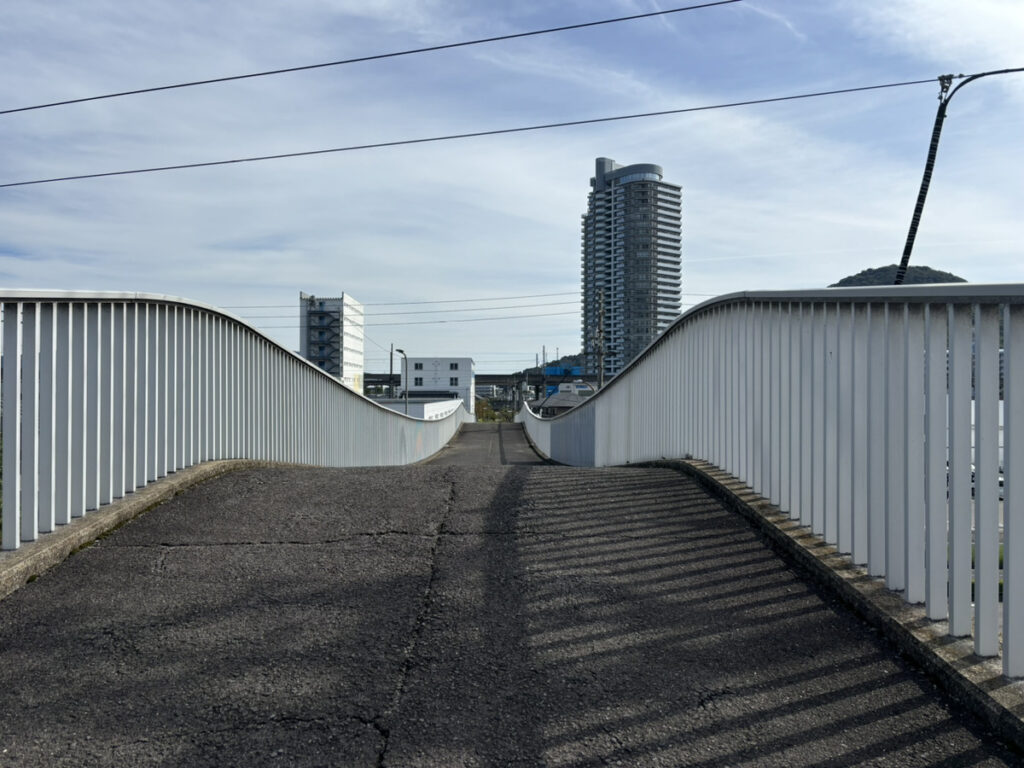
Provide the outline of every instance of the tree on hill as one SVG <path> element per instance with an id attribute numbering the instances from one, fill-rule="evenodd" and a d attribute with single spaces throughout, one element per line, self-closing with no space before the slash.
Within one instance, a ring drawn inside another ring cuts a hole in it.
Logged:
<path id="1" fill-rule="evenodd" d="M 898 268 L 895 263 L 884 267 L 868 269 L 843 279 L 828 287 L 882 286 L 892 285 Z M 955 275 L 951 273 L 924 266 L 909 266 L 903 284 L 921 284 L 967 282 L 964 278 Z"/>

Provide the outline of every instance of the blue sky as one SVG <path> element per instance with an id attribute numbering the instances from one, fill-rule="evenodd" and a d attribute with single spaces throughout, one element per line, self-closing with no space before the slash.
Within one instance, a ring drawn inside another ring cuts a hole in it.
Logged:
<path id="1" fill-rule="evenodd" d="M 203 169 L 0 189 L 0 285 L 15 288 L 108 289 L 171 294 L 231 309 L 291 349 L 298 348 L 297 293 L 350 294 L 368 305 L 368 369 L 386 370 L 390 342 L 416 355 L 473 355 L 480 373 L 524 368 L 545 345 L 549 355 L 579 351 L 579 225 L 596 156 L 664 166 L 666 179 L 683 186 L 683 302 L 738 290 L 820 288 L 850 273 L 898 261 L 916 195 L 937 104 L 938 83 L 903 88 L 512 135 Z M 734 4 L 600 27 L 401 58 L 0 116 L 0 182 L 317 149 L 696 106 L 1024 66 L 1024 2 L 1007 0 L 746 0 Z M 0 108 L 408 49 L 682 6 L 667 0 L 571 0 L 505 3 L 458 0 L 302 0 L 263 2 L 6 0 L 0 11 Z M 913 262 L 952 271 L 974 282 L 1024 282 L 1024 73 L 972 82 L 953 99 Z M 422 321 L 532 314 L 546 317 L 432 324 Z M 488 299 L 489 301 L 400 306 L 396 302 Z M 460 308 L 465 313 L 383 314 Z M 496 298 L 554 293 L 559 296 L 501 301 Z"/>

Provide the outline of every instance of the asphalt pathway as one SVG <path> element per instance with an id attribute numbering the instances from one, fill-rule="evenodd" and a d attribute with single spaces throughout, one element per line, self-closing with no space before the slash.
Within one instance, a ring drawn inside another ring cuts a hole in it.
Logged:
<path id="1" fill-rule="evenodd" d="M 415 467 L 332 470 L 293 468 L 236 472 L 195 487 L 117 531 L 0 603 L 0 766 L 901 766 L 992 766 L 1021 764 L 864 625 L 817 591 L 765 546 L 750 528 L 686 478 L 668 469 L 578 469 L 538 464 L 515 427 L 472 429 L 436 461 Z"/>

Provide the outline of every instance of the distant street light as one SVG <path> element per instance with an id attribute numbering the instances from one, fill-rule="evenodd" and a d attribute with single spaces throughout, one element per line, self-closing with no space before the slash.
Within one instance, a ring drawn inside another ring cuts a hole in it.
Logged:
<path id="1" fill-rule="evenodd" d="M 408 404 L 408 392 L 409 388 L 408 371 L 408 360 L 405 352 L 401 349 L 395 349 L 396 352 L 402 355 L 403 359 L 404 392 L 405 408 L 405 413 L 407 416 L 409 411 Z"/>
<path id="2" fill-rule="evenodd" d="M 941 132 L 946 113 L 947 106 L 953 95 L 966 84 L 985 76 L 1018 72 L 1024 72 L 1024 68 L 1013 68 L 975 74 L 970 76 L 956 75 L 943 75 L 938 78 L 940 85 L 939 106 L 936 116 L 924 173 L 902 257 L 893 284 L 900 285 L 904 280 L 930 183 Z M 954 78 L 964 78 L 951 92 L 950 87 Z"/>

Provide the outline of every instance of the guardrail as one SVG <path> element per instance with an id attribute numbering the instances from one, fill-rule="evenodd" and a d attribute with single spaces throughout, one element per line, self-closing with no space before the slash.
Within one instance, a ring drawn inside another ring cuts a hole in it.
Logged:
<path id="1" fill-rule="evenodd" d="M 229 313 L 178 298 L 146 294 L 21 291 L 2 291 L 0 397 L 3 442 L 2 549 L 10 550 L 175 471 L 209 460 L 240 458 L 332 466 L 367 466 L 411 463 L 432 455 L 448 442 L 467 415 L 463 407 L 441 420 L 426 422 L 379 407 Z"/>
<path id="2" fill-rule="evenodd" d="M 542 420 L 526 410 L 519 415 L 537 447 L 559 462 L 582 466 L 600 466 L 688 456 L 704 459 L 735 476 L 877 576 L 912 603 L 925 603 L 929 619 L 948 619 L 950 635 L 974 637 L 975 651 L 982 656 L 999 655 L 1001 634 L 1003 670 L 1010 677 L 1024 676 L 1024 427 L 1024 285 L 954 285 L 731 294 L 706 302 L 684 314 L 605 388 L 582 405 L 557 417 Z"/>

